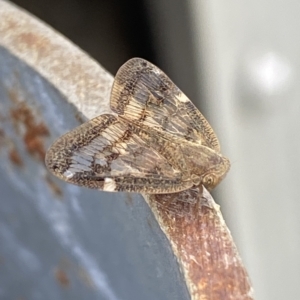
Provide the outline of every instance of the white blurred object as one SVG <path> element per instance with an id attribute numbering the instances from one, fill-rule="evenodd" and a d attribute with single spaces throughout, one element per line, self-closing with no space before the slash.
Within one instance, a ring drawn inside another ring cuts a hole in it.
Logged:
<path id="1" fill-rule="evenodd" d="M 246 61 L 246 70 L 248 77 L 249 84 L 250 84 L 265 96 L 270 96 L 274 94 L 278 94 L 285 91 L 288 87 L 291 80 L 291 67 L 288 61 L 276 53 L 274 52 L 268 52 L 263 54 L 255 53 L 256 55 L 252 57 L 248 58 L 248 61 Z"/>

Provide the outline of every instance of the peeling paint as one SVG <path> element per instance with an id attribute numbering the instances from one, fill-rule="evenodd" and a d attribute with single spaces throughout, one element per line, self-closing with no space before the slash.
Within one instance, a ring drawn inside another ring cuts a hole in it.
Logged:
<path id="1" fill-rule="evenodd" d="M 49 136 L 49 131 L 45 124 L 41 121 L 38 121 L 37 118 L 38 112 L 34 113 L 30 107 L 23 101 L 18 98 L 18 94 L 13 90 L 9 90 L 8 93 L 10 99 L 13 103 L 10 113 L 15 129 L 18 134 L 22 135 L 25 146 L 29 154 L 40 161 L 44 161 L 45 153 L 44 138 Z"/>
<path id="2" fill-rule="evenodd" d="M 11 162 L 15 165 L 19 167 L 22 167 L 23 165 L 24 164 L 22 159 L 20 155 L 15 146 L 11 148 L 9 152 L 9 158 Z"/>
<path id="3" fill-rule="evenodd" d="M 55 277 L 59 284 L 64 288 L 66 288 L 70 286 L 70 280 L 66 271 L 60 268 L 56 268 L 54 274 L 55 272 Z"/>

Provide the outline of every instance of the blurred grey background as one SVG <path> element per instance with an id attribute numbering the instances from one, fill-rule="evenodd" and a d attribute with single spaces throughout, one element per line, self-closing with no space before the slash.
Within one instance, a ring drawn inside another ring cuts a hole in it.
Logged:
<path id="1" fill-rule="evenodd" d="M 258 300 L 300 299 L 300 249 L 300 226 L 298 193 L 300 184 L 300 141 L 299 137 L 300 121 L 300 86 L 298 82 L 300 78 L 300 41 L 298 32 L 300 27 L 300 1 L 259 0 L 245 1 L 153 0 L 112 0 L 108 1 L 84 0 L 54 0 L 50 2 L 38 0 L 20 0 L 15 2 L 59 31 L 88 53 L 113 74 L 127 59 L 137 56 L 145 58 L 162 68 L 207 117 L 219 137 L 224 155 L 231 159 L 232 168 L 228 176 L 218 188 L 214 195 L 219 204 L 250 274 Z"/>

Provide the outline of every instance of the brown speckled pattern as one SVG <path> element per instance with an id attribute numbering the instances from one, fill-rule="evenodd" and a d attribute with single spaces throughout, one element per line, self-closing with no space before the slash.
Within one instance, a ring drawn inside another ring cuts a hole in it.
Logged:
<path id="1" fill-rule="evenodd" d="M 49 149 L 46 156 L 46 165 L 53 174 L 68 182 L 82 186 L 108 191 L 118 191 L 139 192 L 153 194 L 173 193 L 185 190 L 201 183 L 209 189 L 214 188 L 226 174 L 230 165 L 228 160 L 220 154 L 220 149 L 218 139 L 207 121 L 190 101 L 163 72 L 149 62 L 139 58 L 135 58 L 130 60 L 121 67 L 116 75 L 111 94 L 111 109 L 119 115 L 118 117 L 108 114 L 100 115 L 59 138 Z"/>

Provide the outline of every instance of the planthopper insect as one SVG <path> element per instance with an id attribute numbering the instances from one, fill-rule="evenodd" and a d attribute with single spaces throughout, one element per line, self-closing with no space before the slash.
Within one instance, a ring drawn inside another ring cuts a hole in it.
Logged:
<path id="1" fill-rule="evenodd" d="M 46 157 L 46 165 L 51 172 L 62 180 L 81 186 L 112 192 L 125 191 L 152 194 L 162 194 L 179 192 L 201 184 L 211 191 L 224 177 L 229 170 L 230 164 L 229 160 L 221 155 L 219 143 L 213 130 L 207 121 L 195 106 L 161 70 L 144 59 L 134 58 L 125 63 L 117 72 L 111 93 L 110 105 L 114 114 L 103 114 L 85 123 L 57 139 L 47 152 Z"/>

